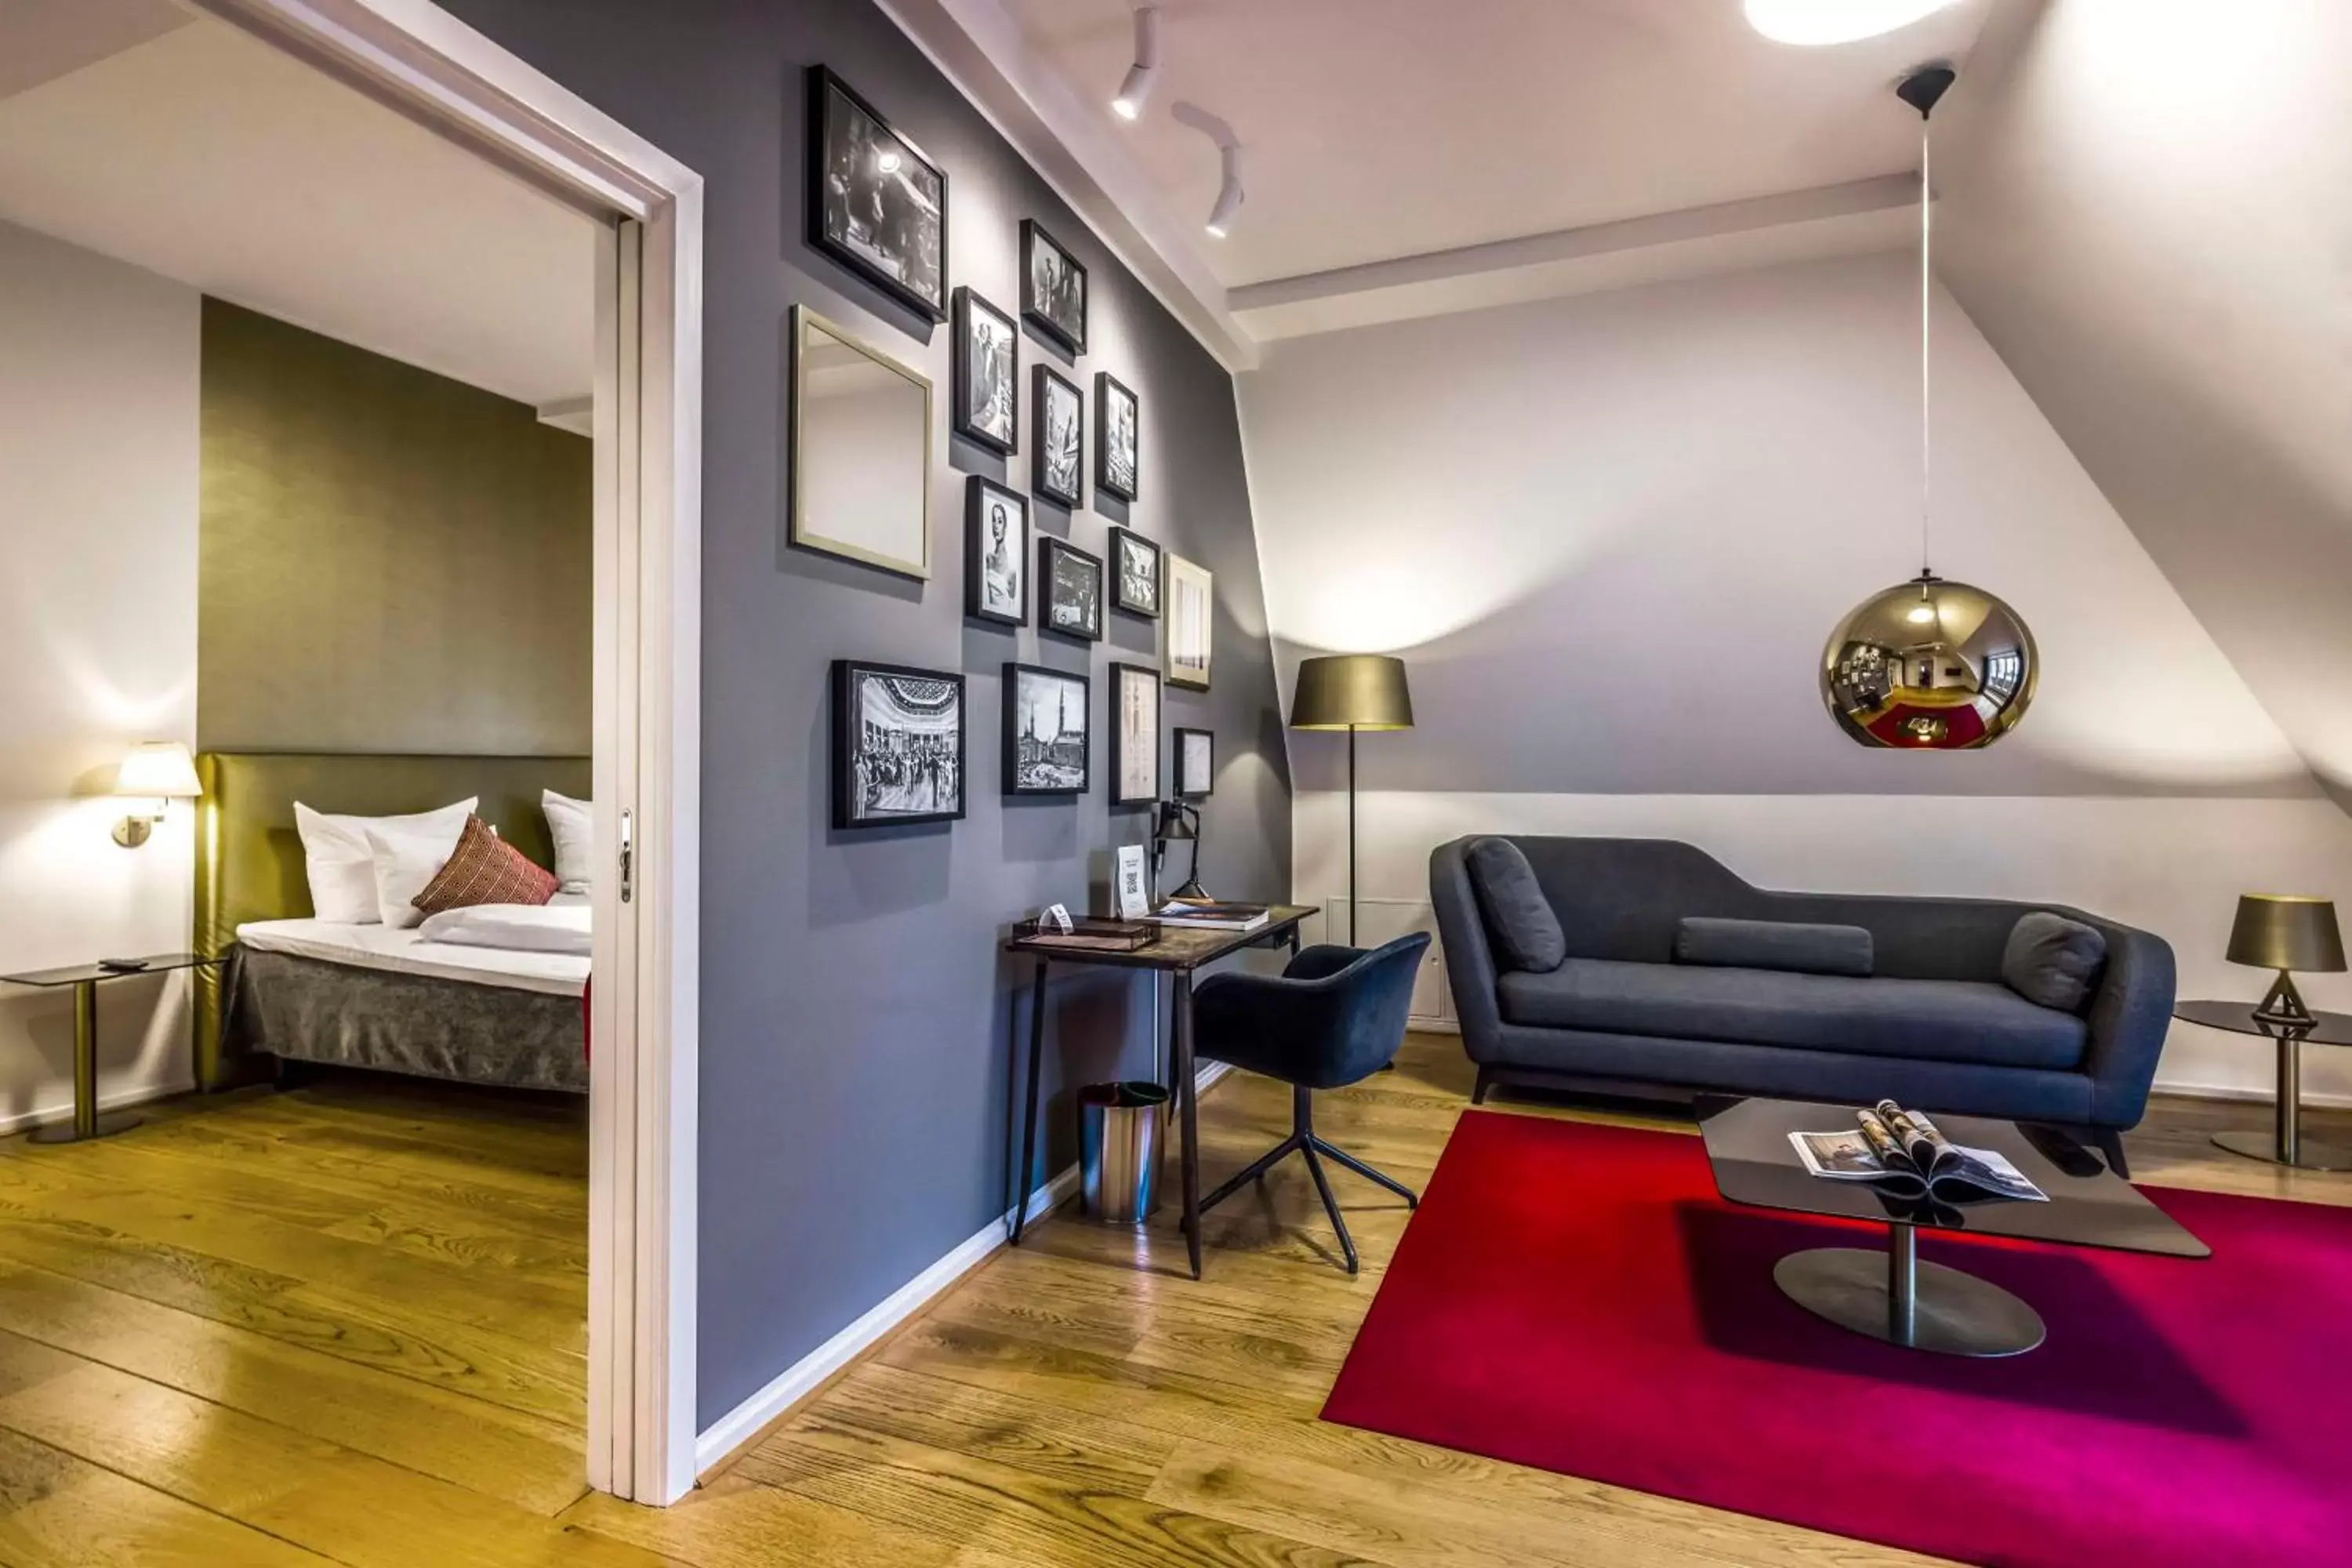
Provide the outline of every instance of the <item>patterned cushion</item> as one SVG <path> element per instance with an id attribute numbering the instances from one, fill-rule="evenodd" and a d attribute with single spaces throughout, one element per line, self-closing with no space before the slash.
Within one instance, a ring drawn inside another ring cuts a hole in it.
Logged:
<path id="1" fill-rule="evenodd" d="M 469 816 L 446 864 L 412 902 L 428 917 L 452 910 L 490 904 L 545 905 L 559 889 L 558 879 L 499 837 L 494 829 L 477 816 Z"/>

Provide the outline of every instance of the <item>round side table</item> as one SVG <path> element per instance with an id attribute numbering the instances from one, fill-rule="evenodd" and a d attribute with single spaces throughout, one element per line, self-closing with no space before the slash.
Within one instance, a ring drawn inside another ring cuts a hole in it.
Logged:
<path id="1" fill-rule="evenodd" d="M 2242 1034 L 2266 1036 L 2275 1041 L 2277 1075 L 2274 1134 L 2269 1138 L 2252 1132 L 2225 1132 L 2212 1137 L 2215 1146 L 2248 1157 L 2313 1171 L 2352 1171 L 2352 1149 L 2305 1142 L 2300 1132 L 2300 1047 L 2305 1042 L 2352 1047 L 2352 1016 L 2321 1012 L 2308 1026 L 2284 1026 L 2256 1019 L 2251 1004 L 2200 999 L 2177 1005 L 2173 1016 L 2180 1020 Z"/>

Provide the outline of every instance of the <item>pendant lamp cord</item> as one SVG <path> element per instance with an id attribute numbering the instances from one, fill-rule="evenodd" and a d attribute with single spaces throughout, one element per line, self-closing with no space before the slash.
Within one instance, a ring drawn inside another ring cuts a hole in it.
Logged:
<path id="1" fill-rule="evenodd" d="M 1932 447 L 1931 423 L 1931 356 L 1932 259 L 1930 154 L 1931 133 L 1927 115 L 1923 114 L 1921 167 L 1921 432 L 1922 474 L 1921 537 L 1922 576 L 1933 575 L 1929 559 L 1929 543 Z"/>

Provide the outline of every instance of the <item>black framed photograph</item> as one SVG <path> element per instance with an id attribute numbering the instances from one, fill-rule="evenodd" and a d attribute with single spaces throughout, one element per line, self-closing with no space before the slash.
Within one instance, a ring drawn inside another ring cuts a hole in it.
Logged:
<path id="1" fill-rule="evenodd" d="M 1083 507 L 1084 401 L 1079 387 L 1042 363 L 1034 367 L 1033 455 L 1033 489 L 1039 495 L 1071 510 Z"/>
<path id="2" fill-rule="evenodd" d="M 932 322 L 947 316 L 948 180 L 945 173 L 827 68 L 819 64 L 809 70 L 810 121 L 808 192 L 809 242 Z"/>
<path id="3" fill-rule="evenodd" d="M 966 709 L 964 679 L 960 674 L 840 658 L 833 663 L 833 774 L 834 826 L 846 829 L 958 820 L 965 816 Z"/>
<path id="4" fill-rule="evenodd" d="M 1055 536 L 1040 535 L 1038 563 L 1039 626 L 1080 640 L 1095 641 L 1102 639 L 1102 563 L 1097 557 Z"/>
<path id="5" fill-rule="evenodd" d="M 1096 410 L 1097 461 L 1096 478 L 1097 488 L 1130 503 L 1137 498 L 1139 468 L 1139 406 L 1135 394 L 1106 371 L 1096 375 L 1097 406 Z"/>
<path id="6" fill-rule="evenodd" d="M 1027 580 L 1030 530 L 1028 499 L 978 474 L 967 479 L 966 528 L 966 614 L 975 618 L 1019 627 L 1027 624 Z"/>
<path id="7" fill-rule="evenodd" d="M 1022 229 L 1022 317 L 1075 357 L 1087 352 L 1087 275 L 1085 267 L 1034 219 L 1024 219 Z"/>
<path id="8" fill-rule="evenodd" d="M 1214 732 L 1203 729 L 1178 727 L 1171 731 L 1174 772 L 1174 792 L 1178 796 L 1197 797 L 1213 795 L 1214 773 Z"/>
<path id="9" fill-rule="evenodd" d="M 1157 544 L 1132 531 L 1114 526 L 1111 530 L 1111 578 L 1114 607 L 1125 613 L 1155 619 L 1160 614 L 1161 552 Z"/>
<path id="10" fill-rule="evenodd" d="M 1003 666 L 1003 794 L 1011 796 L 1083 795 L 1090 786 L 1091 727 L 1090 682 L 1087 676 L 1009 661 Z"/>
<path id="11" fill-rule="evenodd" d="M 1013 320 L 966 286 L 954 290 L 954 371 L 953 425 L 956 432 L 1002 455 L 1016 450 L 1018 436 L 1017 330 Z"/>
<path id="12" fill-rule="evenodd" d="M 1112 696 L 1110 805 L 1122 805 L 1156 803 L 1160 798 L 1160 728 L 1161 689 L 1160 672 L 1149 667 L 1117 662 L 1111 663 Z"/>

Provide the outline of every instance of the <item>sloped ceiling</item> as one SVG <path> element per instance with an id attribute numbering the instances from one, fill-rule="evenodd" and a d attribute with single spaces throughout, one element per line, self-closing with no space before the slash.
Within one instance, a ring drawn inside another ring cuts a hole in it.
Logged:
<path id="1" fill-rule="evenodd" d="M 2352 5 L 2336 0 L 2048 0 L 1999 16 L 1938 120 L 1939 271 L 1979 326 L 2338 804 L 2352 811 L 2352 102 L 2343 68 L 2352 58 Z"/>

